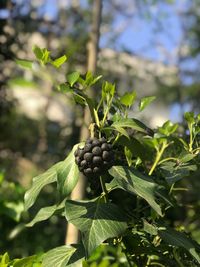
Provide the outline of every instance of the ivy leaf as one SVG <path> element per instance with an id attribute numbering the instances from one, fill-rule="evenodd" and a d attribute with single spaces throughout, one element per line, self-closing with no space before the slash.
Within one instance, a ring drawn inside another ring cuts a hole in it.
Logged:
<path id="1" fill-rule="evenodd" d="M 57 181 L 59 190 L 60 190 L 61 194 L 65 195 L 65 197 L 69 194 L 70 194 L 73 189 L 75 186 L 78 180 L 78 169 L 75 165 L 73 152 L 79 144 L 78 144 L 76 145 L 75 145 L 71 152 L 68 156 L 65 161 L 58 162 L 58 163 L 54 165 L 48 170 L 42 174 L 37 176 L 33 178 L 33 182 L 31 188 L 26 192 L 25 197 L 25 210 L 28 210 L 35 202 L 42 188 L 48 184 L 52 183 Z"/>
<path id="2" fill-rule="evenodd" d="M 151 178 L 142 174 L 130 167 L 122 166 L 113 166 L 109 171 L 110 175 L 114 177 L 115 183 L 118 184 L 118 187 L 130 193 L 135 194 L 141 197 L 146 200 L 153 209 L 161 216 L 162 216 L 161 208 L 157 202 L 156 197 L 157 192 L 160 196 L 160 186 L 154 182 Z"/>
<path id="3" fill-rule="evenodd" d="M 78 145 L 75 145 L 70 153 L 67 158 L 63 161 L 59 163 L 55 166 L 55 168 L 57 172 L 57 176 L 58 188 L 61 195 L 65 197 L 69 195 L 72 191 L 76 185 L 78 181 L 79 176 L 79 172 L 77 164 L 75 162 L 75 158 L 74 153 L 80 144 L 76 144 Z"/>
<path id="4" fill-rule="evenodd" d="M 84 258 L 84 251 L 82 246 L 80 245 L 65 245 L 53 249 L 47 252 L 44 257 L 42 262 L 42 266 L 55 267 L 60 267 L 75 266 L 77 262 Z"/>
<path id="5" fill-rule="evenodd" d="M 142 111 L 153 101 L 157 98 L 155 96 L 151 96 L 149 97 L 145 97 L 140 100 L 139 106 L 139 110 Z"/>
<path id="6" fill-rule="evenodd" d="M 14 62 L 16 62 L 16 64 L 23 68 L 30 69 L 32 69 L 33 63 L 33 61 L 28 60 L 24 60 L 18 59 Z"/>
<path id="7" fill-rule="evenodd" d="M 26 224 L 26 227 L 31 227 L 37 223 L 48 219 L 53 215 L 56 211 L 61 210 L 64 208 L 65 204 L 65 200 L 63 201 L 58 205 L 58 204 L 46 207 L 40 209 L 32 221 Z"/>
<path id="8" fill-rule="evenodd" d="M 25 202 L 25 210 L 28 210 L 35 202 L 37 197 L 44 186 L 51 183 L 56 182 L 57 178 L 57 173 L 55 167 L 56 165 L 52 166 L 52 167 L 42 174 L 39 175 L 33 178 L 33 182 L 31 187 L 25 194 L 24 200 Z"/>
<path id="9" fill-rule="evenodd" d="M 199 250 L 199 245 L 196 245 L 196 243 L 184 233 L 183 232 L 179 232 L 171 228 L 167 227 L 159 227 L 158 230 L 158 234 L 163 240 L 169 244 L 177 247 L 181 247 L 187 250 L 197 261 L 200 265 L 200 257 L 196 251 L 197 246 Z"/>
<path id="10" fill-rule="evenodd" d="M 116 129 L 120 127 L 121 128 L 130 128 L 149 135 L 153 135 L 153 131 L 144 124 L 138 120 L 133 118 L 128 118 L 126 119 L 121 119 L 117 121 L 116 121 L 110 126 L 115 128 L 116 128 Z"/>
<path id="11" fill-rule="evenodd" d="M 51 60 L 51 64 L 57 68 L 58 68 L 63 65 L 66 61 L 67 60 L 67 56 L 65 55 L 62 56 L 52 61 Z"/>
<path id="12" fill-rule="evenodd" d="M 100 199 L 96 199 L 89 201 L 80 201 L 66 200 L 66 215 L 67 221 L 71 223 L 77 227 L 81 231 L 83 239 L 83 243 L 88 256 L 92 253 L 92 251 L 100 245 L 104 241 L 109 238 L 120 236 L 124 232 L 127 227 L 126 218 L 123 213 L 117 206 L 111 203 L 101 203 Z"/>
<path id="13" fill-rule="evenodd" d="M 80 76 L 80 73 L 78 72 L 74 72 L 68 75 L 67 76 L 67 81 L 70 85 L 72 87 L 78 80 Z"/>

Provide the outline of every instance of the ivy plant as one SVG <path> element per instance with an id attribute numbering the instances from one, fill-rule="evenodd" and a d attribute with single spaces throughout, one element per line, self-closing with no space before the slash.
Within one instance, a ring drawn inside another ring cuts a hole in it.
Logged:
<path id="1" fill-rule="evenodd" d="M 81 140 L 81 143 L 75 144 L 72 150 L 63 161 L 57 163 L 46 171 L 33 179 L 32 185 L 25 195 L 25 210 L 30 209 L 35 203 L 43 188 L 49 184 L 56 183 L 59 196 L 58 201 L 53 205 L 40 209 L 33 219 L 27 223 L 27 227 L 32 227 L 37 223 L 49 219 L 52 215 L 57 214 L 66 218 L 67 223 L 71 223 L 81 232 L 80 244 L 68 244 L 57 247 L 45 253 L 42 258 L 43 267 L 90 266 L 200 266 L 199 244 L 191 238 L 190 233 L 170 222 L 169 217 L 170 211 L 180 206 L 179 200 L 176 196 L 179 182 L 184 179 L 189 179 L 190 174 L 197 171 L 200 163 L 199 156 L 200 115 L 189 112 L 185 114 L 185 120 L 188 126 L 186 130 L 180 125 L 167 121 L 160 127 L 154 130 L 136 118 L 132 117 L 132 107 L 138 104 L 138 110 L 142 112 L 156 98 L 150 95 L 138 101 L 135 91 L 126 92 L 122 95 L 118 94 L 115 84 L 103 80 L 102 76 L 94 76 L 90 71 L 83 75 L 76 71 L 66 75 L 66 82 L 56 84 L 57 90 L 64 95 L 72 97 L 77 105 L 81 105 L 89 109 L 91 116 L 91 123 L 88 129 L 89 140 Z M 109 168 L 98 170 L 98 176 L 93 173 L 88 177 L 88 182 L 91 189 L 87 199 L 83 200 L 71 200 L 70 195 L 82 175 L 76 160 L 77 151 L 84 150 L 89 141 L 94 142 L 99 145 L 100 140 L 109 145 L 113 155 L 112 164 Z M 57 59 L 52 59 L 50 51 L 35 46 L 34 51 L 37 63 L 42 69 L 45 65 L 50 64 L 57 69 L 68 59 L 65 55 Z M 22 60 L 16 62 L 22 67 L 34 69 L 34 62 Z M 90 98 L 89 90 L 99 90 L 95 99 Z"/>

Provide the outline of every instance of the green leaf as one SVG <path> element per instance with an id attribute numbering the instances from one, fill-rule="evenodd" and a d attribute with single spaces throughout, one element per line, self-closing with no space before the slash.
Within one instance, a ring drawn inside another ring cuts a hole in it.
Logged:
<path id="1" fill-rule="evenodd" d="M 80 76 L 80 73 L 78 72 L 74 72 L 68 75 L 67 76 L 67 81 L 70 85 L 72 87 L 78 80 Z"/>
<path id="2" fill-rule="evenodd" d="M 65 245 L 53 249 L 47 252 L 44 257 L 42 262 L 42 266 L 55 267 L 66 267 L 71 265 L 72 266 L 76 266 L 76 263 L 81 260 L 84 256 L 84 252 L 82 246 L 80 245 L 75 245 L 71 246 L 69 245 Z"/>
<path id="3" fill-rule="evenodd" d="M 131 107 L 135 101 L 136 97 L 136 92 L 134 91 L 130 93 L 128 92 L 124 94 L 124 95 L 120 97 L 120 102 L 127 107 Z"/>
<path id="4" fill-rule="evenodd" d="M 184 233 L 183 232 L 179 232 L 173 229 L 165 227 L 159 227 L 158 230 L 158 234 L 163 240 L 171 245 L 178 247 L 181 247 L 187 250 L 197 261 L 200 265 L 200 257 L 196 251 L 196 248 L 200 246 L 194 244 L 196 243 Z"/>
<path id="5" fill-rule="evenodd" d="M 156 99 L 156 97 L 155 96 L 151 96 L 149 97 L 145 97 L 140 100 L 139 106 L 139 110 L 141 111 L 145 109 L 150 103 Z"/>
<path id="6" fill-rule="evenodd" d="M 28 87 L 32 88 L 36 88 L 36 83 L 32 81 L 30 81 L 21 77 L 15 77 L 17 78 L 10 79 L 8 82 L 9 86 L 13 87 L 15 86 L 28 88 Z"/>
<path id="7" fill-rule="evenodd" d="M 38 60 L 42 60 L 43 54 L 43 52 L 41 48 L 39 48 L 36 44 L 33 48 L 33 51 L 35 55 Z"/>
<path id="8" fill-rule="evenodd" d="M 56 165 L 57 176 L 58 188 L 61 195 L 65 197 L 69 195 L 72 191 L 76 185 L 78 181 L 79 176 L 79 172 L 77 164 L 76 165 L 75 160 L 74 153 L 76 149 L 77 149 L 80 144 L 78 144 L 74 146 L 72 150 L 68 156 L 65 160 L 61 162 Z"/>
<path id="9" fill-rule="evenodd" d="M 67 56 L 65 55 L 62 56 L 58 58 L 53 61 L 51 61 L 51 64 L 57 68 L 58 68 L 64 64 L 67 60 Z"/>
<path id="10" fill-rule="evenodd" d="M 51 62 L 50 55 L 50 51 L 45 48 L 42 49 L 40 48 L 36 45 L 33 47 L 33 51 L 37 59 L 44 64 L 48 64 L 46 63 Z"/>
<path id="11" fill-rule="evenodd" d="M 15 61 L 17 65 L 19 65 L 21 67 L 29 69 L 32 69 L 33 61 L 27 60 L 22 60 L 18 59 Z"/>
<path id="12" fill-rule="evenodd" d="M 25 202 L 25 210 L 28 210 L 35 202 L 37 197 L 44 186 L 51 183 L 56 182 L 57 178 L 57 173 L 55 167 L 57 164 L 53 166 L 45 172 L 33 178 L 33 182 L 31 187 L 25 194 L 24 200 Z"/>
<path id="13" fill-rule="evenodd" d="M 58 91 L 61 91 L 63 93 L 72 92 L 72 90 L 68 84 L 61 84 L 57 86 Z"/>
<path id="14" fill-rule="evenodd" d="M 78 145 L 75 145 L 70 153 L 67 158 L 63 161 L 59 162 L 51 167 L 51 168 L 44 173 L 40 175 L 33 178 L 33 182 L 31 187 L 25 194 L 25 210 L 29 209 L 35 202 L 37 197 L 44 186 L 46 185 L 57 181 L 58 187 L 61 193 L 62 194 L 66 197 L 67 195 L 71 193 L 71 192 L 75 186 L 78 180 L 78 167 L 75 165 L 74 156 L 73 154 Z"/>
<path id="15" fill-rule="evenodd" d="M 121 119 L 117 121 L 116 121 L 110 126 L 115 128 L 117 129 L 118 128 L 130 128 L 137 131 L 142 132 L 149 135 L 153 135 L 153 131 L 144 124 L 138 120 L 133 118 L 129 118 L 125 119 Z"/>
<path id="16" fill-rule="evenodd" d="M 145 220 L 143 218 L 144 227 L 144 231 L 150 234 L 151 235 L 157 235 L 158 233 L 158 232 L 157 228 L 149 223 Z"/>
<path id="17" fill-rule="evenodd" d="M 82 233 L 84 246 L 88 255 L 90 255 L 94 249 L 98 247 L 101 243 L 109 238 L 120 236 L 124 232 L 127 227 L 126 218 L 117 206 L 111 203 L 103 203 L 98 199 L 88 201 L 78 201 L 66 200 L 66 216 L 67 220 L 78 228 Z"/>
<path id="18" fill-rule="evenodd" d="M 0 263 L 3 264 L 8 264 L 10 260 L 9 257 L 8 253 L 6 253 L 8 252 L 4 253 L 1 259 L 1 262 Z"/>
<path id="19" fill-rule="evenodd" d="M 162 126 L 158 128 L 159 133 L 163 134 L 164 135 L 169 136 L 173 133 L 175 132 L 178 127 L 178 124 L 174 124 L 170 121 L 169 120 L 165 122 Z"/>
<path id="20" fill-rule="evenodd" d="M 63 201 L 59 204 L 54 205 L 42 208 L 41 208 L 32 221 L 26 224 L 26 227 L 31 227 L 35 224 L 42 221 L 49 219 L 56 211 L 61 210 L 64 208 L 65 204 L 65 200 Z"/>
<path id="21" fill-rule="evenodd" d="M 153 209 L 161 216 L 162 216 L 161 208 L 157 202 L 156 195 L 158 191 L 160 195 L 159 188 L 161 187 L 153 181 L 149 176 L 146 176 L 140 173 L 134 169 L 130 167 L 122 166 L 113 166 L 109 171 L 110 175 L 114 177 L 115 180 L 119 187 L 120 188 L 130 193 L 135 194 L 141 197 L 146 200 Z"/>
<path id="22" fill-rule="evenodd" d="M 32 255 L 34 256 L 25 257 L 27 258 L 18 259 L 14 261 L 13 267 L 32 267 L 34 263 L 35 263 L 38 257 L 37 255 Z"/>
<path id="23" fill-rule="evenodd" d="M 86 74 L 86 76 L 84 81 L 85 82 L 81 84 L 88 86 L 86 87 L 89 87 L 93 85 L 99 81 L 102 77 L 102 75 L 100 75 L 96 77 L 94 77 L 91 71 L 88 71 Z"/>
<path id="24" fill-rule="evenodd" d="M 114 96 L 115 92 L 115 84 L 110 83 L 106 81 L 105 81 L 102 86 L 102 98 L 105 99 L 107 97 L 109 96 L 107 95 Z"/>

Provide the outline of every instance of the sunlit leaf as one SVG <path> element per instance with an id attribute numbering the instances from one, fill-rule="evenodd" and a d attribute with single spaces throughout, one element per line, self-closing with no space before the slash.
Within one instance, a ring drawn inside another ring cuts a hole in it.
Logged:
<path id="1" fill-rule="evenodd" d="M 65 55 L 62 56 L 52 61 L 51 60 L 51 64 L 57 68 L 58 68 L 63 65 L 66 61 L 67 60 L 67 56 Z"/>
<path id="2" fill-rule="evenodd" d="M 156 99 L 156 97 L 155 96 L 151 96 L 149 97 L 145 97 L 140 100 L 139 106 L 139 110 L 141 111 L 145 109 L 150 103 Z"/>
<path id="3" fill-rule="evenodd" d="M 70 85 L 71 87 L 78 81 L 80 74 L 79 72 L 74 72 L 72 73 L 67 75 L 67 81 Z"/>

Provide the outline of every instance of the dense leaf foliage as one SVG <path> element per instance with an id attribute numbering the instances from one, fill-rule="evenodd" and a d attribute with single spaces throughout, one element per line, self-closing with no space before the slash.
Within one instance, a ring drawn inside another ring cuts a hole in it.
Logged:
<path id="1" fill-rule="evenodd" d="M 200 266 L 200 247 L 180 225 L 170 224 L 168 218 L 170 211 L 181 207 L 179 188 L 177 184 L 180 180 L 187 179 L 192 174 L 198 173 L 200 163 L 199 154 L 200 116 L 190 112 L 184 114 L 187 125 L 186 130 L 177 124 L 167 121 L 161 127 L 153 130 L 137 119 L 129 116 L 129 111 L 136 102 L 136 95 L 134 91 L 120 96 L 117 92 L 115 85 L 105 81 L 101 82 L 101 76 L 96 77 L 89 72 L 82 76 L 78 71 L 66 75 L 66 82 L 57 85 L 58 90 L 64 94 L 71 95 L 77 104 L 85 106 L 90 110 L 91 115 L 90 136 L 99 139 L 103 137 L 112 145 L 113 153 L 115 157 L 113 166 L 100 177 L 93 175 L 89 180 L 95 185 L 92 193 L 87 200 L 70 200 L 69 196 L 81 177 L 75 160 L 74 151 L 85 145 L 85 140 L 80 144 L 76 144 L 65 160 L 56 164 L 44 173 L 34 178 L 31 188 L 25 193 L 25 208 L 29 209 L 36 201 L 43 188 L 50 183 L 57 183 L 57 189 L 59 196 L 58 202 L 51 206 L 41 208 L 33 220 L 26 225 L 30 227 L 36 223 L 50 218 L 55 212 L 61 216 L 65 215 L 67 221 L 75 225 L 81 232 L 81 243 L 75 246 L 70 244 L 52 249 L 43 256 L 42 264 L 49 267 L 81 266 L 83 261 L 84 266 L 97 266 L 95 262 L 99 262 L 100 256 L 103 266 Z M 39 64 L 43 66 L 49 63 L 57 69 L 67 60 L 66 56 L 52 60 L 50 51 L 34 46 L 34 52 Z M 142 112 L 156 97 L 145 97 L 139 101 L 138 109 Z M 94 85 L 102 87 L 97 99 L 91 99 L 88 95 L 88 90 L 94 90 Z M 18 64 L 23 67 L 31 68 L 34 62 L 18 60 Z M 102 251 L 111 255 L 106 261 L 102 256 Z M 100 184 L 101 191 L 97 190 Z"/>

